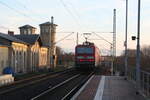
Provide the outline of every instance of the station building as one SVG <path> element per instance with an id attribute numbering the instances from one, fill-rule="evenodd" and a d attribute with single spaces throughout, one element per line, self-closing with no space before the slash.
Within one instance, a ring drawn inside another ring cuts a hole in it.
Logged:
<path id="1" fill-rule="evenodd" d="M 47 23 L 40 24 L 40 34 L 37 34 L 35 33 L 36 29 L 35 27 L 28 25 L 26 25 L 19 27 L 20 31 L 20 34 L 14 34 L 13 32 L 9 31 L 8 30 L 8 34 L 4 33 L 0 33 L 0 74 L 2 74 L 4 68 L 9 67 L 7 66 L 12 67 L 15 73 L 26 73 L 36 71 L 40 69 L 47 68 L 52 68 L 56 66 L 55 64 L 56 60 L 55 53 L 55 40 L 56 26 L 58 25 L 51 23 L 53 22 L 45 22 Z"/>

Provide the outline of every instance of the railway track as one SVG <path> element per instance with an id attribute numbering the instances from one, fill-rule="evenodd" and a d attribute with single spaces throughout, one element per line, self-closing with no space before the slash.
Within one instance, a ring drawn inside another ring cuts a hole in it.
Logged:
<path id="1" fill-rule="evenodd" d="M 27 82 L 27 80 L 25 83 L 17 85 L 13 87 L 3 88 L 0 92 L 0 100 L 29 100 L 33 97 L 39 94 L 48 89 L 50 88 L 48 87 L 53 87 L 58 84 L 68 79 L 73 76 L 77 75 L 79 72 L 74 70 L 70 70 L 72 71 L 69 71 L 58 73 L 51 75 L 46 76 L 40 79 Z"/>
<path id="2" fill-rule="evenodd" d="M 51 88 L 51 87 L 47 90 L 40 94 L 32 98 L 31 100 L 67 100 L 71 99 L 71 98 L 80 88 L 93 74 L 93 72 L 89 73 L 84 74 L 86 73 L 84 73 L 78 74 L 70 78 L 59 84 L 58 84 L 55 86 Z"/>
<path id="3" fill-rule="evenodd" d="M 13 90 L 10 88 L 16 89 L 14 88 L 19 88 L 26 85 L 31 84 L 35 82 L 37 82 L 44 79 L 48 78 L 53 77 L 56 75 L 66 73 L 70 71 L 76 70 L 72 68 L 73 69 L 69 69 L 62 71 L 55 72 L 43 74 L 38 75 L 27 78 L 26 78 L 19 80 L 13 82 L 13 83 L 0 87 L 0 94 L 1 94 L 3 90 L 3 93 L 6 89 L 8 91 Z"/>
<path id="4" fill-rule="evenodd" d="M 44 75 L 43 77 L 35 78 L 33 81 L 32 79 L 28 81 L 29 80 L 22 82 L 19 84 L 6 88 L 0 89 L 0 100 L 67 100 L 71 99 L 71 98 L 86 82 L 93 74 L 101 73 L 103 73 L 97 70 L 93 72 L 82 72 L 75 70 L 71 70 L 67 71 L 53 74 L 51 75 L 46 76 Z"/>

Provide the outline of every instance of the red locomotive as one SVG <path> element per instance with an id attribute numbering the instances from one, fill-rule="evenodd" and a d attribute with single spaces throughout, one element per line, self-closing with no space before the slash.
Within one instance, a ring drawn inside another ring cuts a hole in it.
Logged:
<path id="1" fill-rule="evenodd" d="M 92 69 L 100 64 L 100 50 L 93 44 L 95 43 L 87 42 L 87 41 L 85 42 L 81 45 L 77 45 L 75 49 L 75 65 L 77 69 Z"/>

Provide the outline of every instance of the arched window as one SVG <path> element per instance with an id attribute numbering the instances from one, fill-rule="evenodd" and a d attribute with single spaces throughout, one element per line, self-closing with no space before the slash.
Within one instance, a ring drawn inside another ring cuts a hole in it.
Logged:
<path id="1" fill-rule="evenodd" d="M 27 69 L 26 68 L 26 52 L 24 52 L 24 71 L 25 73 Z"/>

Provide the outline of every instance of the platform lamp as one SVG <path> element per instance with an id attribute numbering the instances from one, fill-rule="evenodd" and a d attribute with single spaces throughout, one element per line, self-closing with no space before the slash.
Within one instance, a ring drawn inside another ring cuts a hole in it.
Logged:
<path id="1" fill-rule="evenodd" d="M 139 94 L 140 90 L 140 75 L 141 77 L 140 72 L 140 67 L 141 69 L 140 62 L 140 55 L 141 57 L 140 48 L 140 22 L 141 12 L 140 14 L 141 10 L 141 0 L 138 0 L 138 16 L 137 29 L 137 39 L 136 37 L 137 41 L 137 50 L 136 55 L 137 53 L 136 60 L 136 75 L 137 89 L 138 91 L 135 93 Z"/>
<path id="2" fill-rule="evenodd" d="M 140 88 L 140 72 L 141 74 L 140 69 L 140 53 L 141 55 L 140 50 L 140 46 L 138 42 L 139 42 L 139 37 L 133 36 L 131 37 L 133 41 L 137 40 L 137 44 L 136 55 L 136 82 L 137 86 L 136 87 L 138 91 L 136 91 L 136 94 L 139 94 Z"/>

